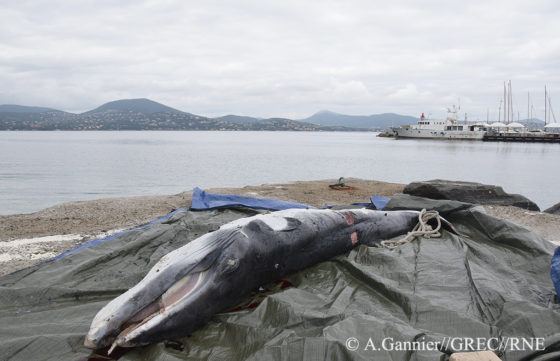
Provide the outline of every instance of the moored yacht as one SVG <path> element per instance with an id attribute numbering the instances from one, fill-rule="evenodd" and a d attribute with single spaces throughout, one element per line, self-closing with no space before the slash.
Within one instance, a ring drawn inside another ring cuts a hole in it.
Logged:
<path id="1" fill-rule="evenodd" d="M 416 125 L 407 125 L 392 129 L 397 138 L 441 139 L 474 140 L 482 140 L 488 129 L 486 124 L 468 124 L 466 123 L 460 125 L 455 116 L 458 110 L 454 105 L 453 109 L 448 109 L 449 116 L 444 120 L 427 119 L 422 112 L 420 119 Z"/>

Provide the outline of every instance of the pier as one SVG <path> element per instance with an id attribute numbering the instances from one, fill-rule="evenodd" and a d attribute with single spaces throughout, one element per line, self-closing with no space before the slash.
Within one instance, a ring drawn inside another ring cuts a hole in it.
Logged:
<path id="1" fill-rule="evenodd" d="M 483 141 L 496 141 L 519 142 L 541 142 L 556 143 L 560 143 L 560 133 L 536 132 L 488 132 L 483 136 Z"/>

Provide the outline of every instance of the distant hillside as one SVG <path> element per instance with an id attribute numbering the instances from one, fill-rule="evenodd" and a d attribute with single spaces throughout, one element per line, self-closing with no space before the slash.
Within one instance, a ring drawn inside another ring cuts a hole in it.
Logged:
<path id="1" fill-rule="evenodd" d="M 73 114 L 45 108 L 15 106 L 11 105 L 0 106 L 0 109 L 19 110 L 19 112 L 0 112 L 0 130 L 211 130 L 232 129 L 231 124 L 226 122 L 211 119 L 180 111 L 148 99 L 126 99 L 107 103 L 93 110 L 80 114 Z M 26 108 L 35 112 L 25 112 Z"/>
<path id="2" fill-rule="evenodd" d="M 107 112 L 131 112 L 140 113 L 148 115 L 156 113 L 166 112 L 175 113 L 184 113 L 178 110 L 148 99 L 142 98 L 138 99 L 126 99 L 109 102 L 104 104 L 97 108 L 83 114 L 89 114 Z"/>
<path id="3" fill-rule="evenodd" d="M 238 130 L 286 130 L 309 131 L 358 131 L 363 129 L 339 126 L 328 126 L 284 118 L 259 118 L 247 116 L 229 115 L 216 118 L 215 119 L 229 122 L 238 126 Z"/>
<path id="4" fill-rule="evenodd" d="M 283 130 L 306 131 L 352 131 L 361 130 L 382 131 L 394 127 L 417 123 L 418 118 L 391 113 L 369 115 L 348 115 L 327 111 L 321 111 L 305 119 L 295 120 L 283 118 L 272 118 L 266 119 L 248 116 L 228 115 L 216 118 L 210 118 L 181 111 L 148 99 L 141 98 L 111 101 L 84 113 L 76 114 L 45 107 L 13 105 L 13 104 L 0 105 L 0 130 Z M 530 129 L 541 129 L 545 126 L 542 120 L 534 118 L 519 120 Z"/>
<path id="5" fill-rule="evenodd" d="M 403 125 L 416 124 L 418 120 L 418 118 L 390 113 L 379 114 L 366 116 L 340 114 L 328 111 L 321 111 L 309 117 L 301 120 L 300 121 L 329 126 L 341 126 L 373 130 L 385 130 L 393 126 L 395 127 Z"/>
<path id="6" fill-rule="evenodd" d="M 78 120 L 81 124 L 81 129 L 118 130 L 226 130 L 231 128 L 230 123 L 204 117 L 181 111 L 148 99 L 126 99 L 109 102 L 93 110 L 80 114 Z"/>
<path id="7" fill-rule="evenodd" d="M 6 104 L 7 105 L 0 105 L 0 113 L 30 113 L 53 112 L 62 112 L 62 111 L 54 109 L 42 107 L 30 106 L 26 106 Z"/>
<path id="8" fill-rule="evenodd" d="M 268 119 L 259 119 L 255 121 L 250 121 L 246 123 L 242 123 L 238 124 L 240 130 L 285 130 L 308 131 L 355 131 L 360 129 L 346 127 L 328 126 L 319 125 L 310 123 L 283 118 L 270 118 Z"/>
<path id="9" fill-rule="evenodd" d="M 0 105 L 0 130 L 46 130 L 67 129 L 77 115 L 50 108 L 30 106 L 12 105 Z"/>
<path id="10" fill-rule="evenodd" d="M 47 108 L 26 107 L 11 105 L 0 106 L 0 109 L 13 110 L 18 110 L 19 112 L 0 111 L 0 130 L 270 130 L 315 131 L 356 130 L 342 127 L 332 127 L 279 118 L 263 119 L 231 115 L 214 119 L 184 112 L 147 99 L 125 99 L 107 103 L 90 111 L 80 114 L 68 113 Z"/>
<path id="11" fill-rule="evenodd" d="M 519 121 L 519 122 L 523 124 L 527 127 L 531 129 L 544 129 L 544 121 L 536 118 L 533 118 L 529 119 L 523 119 Z"/>
<path id="12" fill-rule="evenodd" d="M 246 116 L 230 115 L 219 117 L 214 119 L 225 121 L 236 124 L 250 123 L 254 123 L 258 122 L 262 120 L 262 118 L 258 118 Z"/>

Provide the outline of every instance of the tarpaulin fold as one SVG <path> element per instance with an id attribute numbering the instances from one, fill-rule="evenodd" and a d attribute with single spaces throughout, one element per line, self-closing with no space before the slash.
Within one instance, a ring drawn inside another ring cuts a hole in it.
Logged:
<path id="1" fill-rule="evenodd" d="M 281 210 L 295 208 L 316 208 L 311 206 L 299 203 L 272 199 L 250 197 L 231 194 L 220 194 L 210 193 L 196 187 L 193 192 L 191 209 L 197 210 L 201 210 L 221 208 L 229 208 L 239 206 L 256 209 L 277 210 Z"/>
<path id="2" fill-rule="evenodd" d="M 452 223 L 461 235 L 443 231 L 442 238 L 418 239 L 395 250 L 363 246 L 267 285 L 243 299 L 233 311 L 218 314 L 209 323 L 186 338 L 133 349 L 121 356 L 120 360 L 336 360 L 381 360 L 400 361 L 440 359 L 445 354 L 438 350 L 408 351 L 388 350 L 382 347 L 383 340 L 445 342 L 449 337 L 468 338 L 543 338 L 546 351 L 506 350 L 499 353 L 503 360 L 523 360 L 560 350 L 560 310 L 550 276 L 550 263 L 556 247 L 534 233 L 512 223 L 485 214 L 482 209 L 465 203 L 396 196 L 388 203 L 386 209 L 437 209 Z M 92 356 L 91 351 L 83 347 L 84 337 L 95 314 L 109 301 L 138 282 L 163 255 L 230 221 L 263 212 L 245 207 L 199 211 L 181 210 L 163 222 L 128 232 L 112 240 L 0 278 L 0 360 L 85 360 Z M 375 350 L 365 348 L 370 340 L 376 346 Z"/>

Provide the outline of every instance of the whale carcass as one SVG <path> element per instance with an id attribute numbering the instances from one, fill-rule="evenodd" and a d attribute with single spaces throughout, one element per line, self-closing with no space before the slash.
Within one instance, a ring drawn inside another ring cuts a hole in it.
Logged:
<path id="1" fill-rule="evenodd" d="M 162 257 L 140 282 L 123 294 L 114 299 L 98 312 L 85 339 L 85 346 L 94 349 L 109 347 L 133 347 L 186 336 L 205 324 L 215 314 L 229 308 L 260 286 L 282 277 L 349 251 L 359 244 L 371 244 L 409 232 L 418 223 L 419 211 L 380 211 L 361 209 L 327 210 L 291 209 L 241 219 L 225 224 L 217 230 L 202 236 Z"/>

